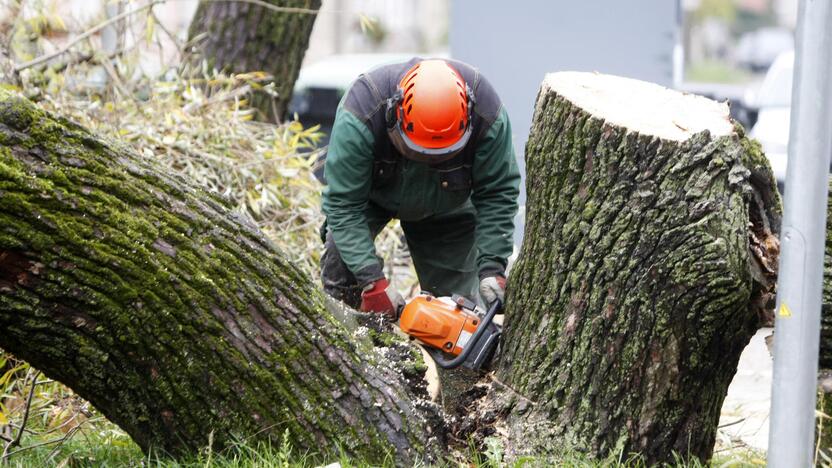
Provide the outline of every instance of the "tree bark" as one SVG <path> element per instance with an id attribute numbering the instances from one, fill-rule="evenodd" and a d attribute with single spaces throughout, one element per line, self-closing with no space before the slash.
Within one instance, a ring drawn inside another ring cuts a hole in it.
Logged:
<path id="1" fill-rule="evenodd" d="M 434 414 L 406 384 L 399 369 L 351 334 L 327 311 L 322 293 L 249 222 L 233 213 L 228 202 L 162 170 L 147 158 L 98 139 L 77 126 L 39 110 L 27 100 L 0 91 L 0 346 L 72 388 L 133 437 L 140 447 L 174 454 L 191 453 L 213 440 L 215 449 L 238 437 L 287 437 L 298 451 L 325 456 L 343 450 L 367 461 L 380 462 L 388 454 L 402 464 L 429 458 L 441 443 L 441 425 L 430 419 Z M 409 364 L 417 367 L 418 353 Z"/>
<path id="2" fill-rule="evenodd" d="M 639 453 L 649 464 L 673 461 L 673 453 L 706 461 L 711 456 L 721 406 L 741 353 L 762 320 L 770 320 L 777 258 L 780 205 L 771 171 L 760 148 L 728 121 L 728 107 L 640 82 L 601 75 L 561 73 L 548 76 L 539 93 L 526 153 L 527 193 L 525 238 L 520 256 L 510 276 L 503 355 L 497 375 L 496 398 L 500 399 L 510 450 L 517 454 L 551 454 L 580 450 L 595 458 Z"/>
<path id="3" fill-rule="evenodd" d="M 232 1 L 201 1 L 189 29 L 190 40 L 202 37 L 196 44 L 200 53 L 196 58 L 205 59 L 210 67 L 233 73 L 264 71 L 273 76 L 277 97 L 273 99 L 262 93 L 254 94 L 252 105 L 267 118 L 278 122 L 283 120 L 302 61 L 309 43 L 309 39 L 317 14 L 298 11 L 278 12 L 253 3 Z M 281 8 L 319 10 L 322 0 L 265 0 L 270 4 Z"/>
<path id="4" fill-rule="evenodd" d="M 832 215 L 832 203 L 828 203 L 827 207 L 826 230 L 827 235 L 825 241 L 822 309 L 821 320 L 821 333 L 820 342 L 819 365 L 820 369 L 827 369 L 832 370 Z M 832 178 L 829 186 L 831 194 L 832 192 Z"/>
<path id="5" fill-rule="evenodd" d="M 817 449 L 822 452 L 828 457 L 832 457 L 832 203 L 828 199 L 826 225 L 826 234 L 824 254 L 824 266 L 821 319 L 821 329 L 819 355 L 819 381 L 816 410 L 818 414 Z M 829 185 L 832 194 L 832 178 Z"/>

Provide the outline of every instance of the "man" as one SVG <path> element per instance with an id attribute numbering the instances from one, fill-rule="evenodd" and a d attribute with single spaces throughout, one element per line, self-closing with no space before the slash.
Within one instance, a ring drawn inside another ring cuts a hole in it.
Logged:
<path id="1" fill-rule="evenodd" d="M 520 178 L 513 149 L 508 116 L 493 88 L 476 69 L 464 63 L 450 60 L 414 60 L 380 67 L 358 77 L 339 104 L 331 135 L 324 172 L 328 183 L 323 195 L 323 210 L 326 215 L 325 251 L 321 261 L 324 291 L 359 310 L 393 315 L 404 302 L 385 277 L 373 241 L 380 231 L 393 217 L 400 220 L 422 290 L 438 296 L 460 294 L 474 300 L 477 288 L 486 304 L 504 297 L 506 261 L 513 248 L 513 218 L 516 212 Z"/>

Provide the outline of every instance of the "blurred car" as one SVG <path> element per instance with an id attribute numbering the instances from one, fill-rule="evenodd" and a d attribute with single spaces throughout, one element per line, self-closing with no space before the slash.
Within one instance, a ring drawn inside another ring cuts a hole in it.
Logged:
<path id="1" fill-rule="evenodd" d="M 387 53 L 385 54 L 344 54 L 330 56 L 301 69 L 293 91 L 293 95 L 288 107 L 289 118 L 298 115 L 298 120 L 306 127 L 320 125 L 324 137 L 320 143 L 321 147 L 327 145 L 334 121 L 337 107 L 343 95 L 352 83 L 360 74 L 378 66 L 391 63 L 407 61 L 417 54 Z M 314 173 L 318 179 L 325 183 L 323 171 L 324 152 Z"/>
<path id="2" fill-rule="evenodd" d="M 740 39 L 735 54 L 738 64 L 757 72 L 762 72 L 768 69 L 779 55 L 794 49 L 794 37 L 792 32 L 786 28 L 768 27 L 745 33 Z"/>
<path id="3" fill-rule="evenodd" d="M 758 110 L 756 123 L 751 130 L 750 136 L 758 140 L 761 144 L 766 155 L 769 160 L 781 191 L 785 180 L 788 156 L 788 146 L 790 126 L 791 97 L 794 68 L 794 51 L 789 51 L 778 56 L 769 69 L 754 99 L 754 105 Z"/>

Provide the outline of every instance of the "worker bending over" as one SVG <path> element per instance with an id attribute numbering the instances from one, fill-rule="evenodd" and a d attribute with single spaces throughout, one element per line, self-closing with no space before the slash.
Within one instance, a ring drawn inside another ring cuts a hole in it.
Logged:
<path id="1" fill-rule="evenodd" d="M 485 304 L 504 297 L 506 264 L 513 247 L 513 218 L 516 212 L 520 177 L 514 153 L 508 116 L 493 88 L 475 67 L 453 60 L 423 60 L 415 58 L 407 62 L 379 67 L 361 75 L 351 86 L 338 106 L 325 165 L 326 187 L 323 194 L 323 210 L 326 216 L 324 254 L 321 259 L 322 281 L 326 293 L 362 311 L 394 315 L 404 301 L 386 279 L 373 239 L 392 218 L 399 218 L 422 290 L 441 297 L 457 293 L 474 300 L 478 288 Z"/>

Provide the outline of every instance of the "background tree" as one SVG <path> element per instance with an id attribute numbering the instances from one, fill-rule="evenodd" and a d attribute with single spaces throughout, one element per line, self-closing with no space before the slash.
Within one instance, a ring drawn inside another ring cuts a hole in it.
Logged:
<path id="1" fill-rule="evenodd" d="M 574 448 L 598 459 L 637 451 L 650 462 L 673 460 L 674 449 L 684 457 L 709 458 L 720 407 L 741 351 L 769 306 L 771 281 L 775 265 L 779 205 L 769 167 L 756 147 L 727 121 L 727 106 L 632 80 L 591 74 L 548 77 L 540 93 L 527 153 L 529 172 L 526 239 L 510 285 L 502 356 L 493 382 L 467 395 L 471 402 L 459 424 L 440 420 L 417 386 L 422 363 L 409 351 L 379 354 L 341 324 L 312 282 L 220 198 L 204 192 L 128 149 L 101 141 L 79 127 L 40 111 L 26 100 L 0 90 L 0 329 L 0 345 L 75 389 L 145 448 L 160 448 L 175 454 L 193 452 L 213 438 L 217 447 L 237 436 L 286 437 L 298 450 L 331 455 L 339 450 L 376 462 L 389 451 L 400 464 L 438 456 L 450 441 L 496 432 L 512 455 L 526 453 L 553 459 Z"/>
<path id="2" fill-rule="evenodd" d="M 214 1 L 200 1 L 189 30 L 190 40 L 195 42 L 198 53 L 195 58 L 206 60 L 209 66 L 231 73 L 244 73 L 263 70 L 274 78 L 276 96 L 259 93 L 254 95 L 254 105 L 270 120 L 283 121 L 308 43 L 321 1 L 317 0 L 264 0 L 271 8 L 254 2 Z"/>

